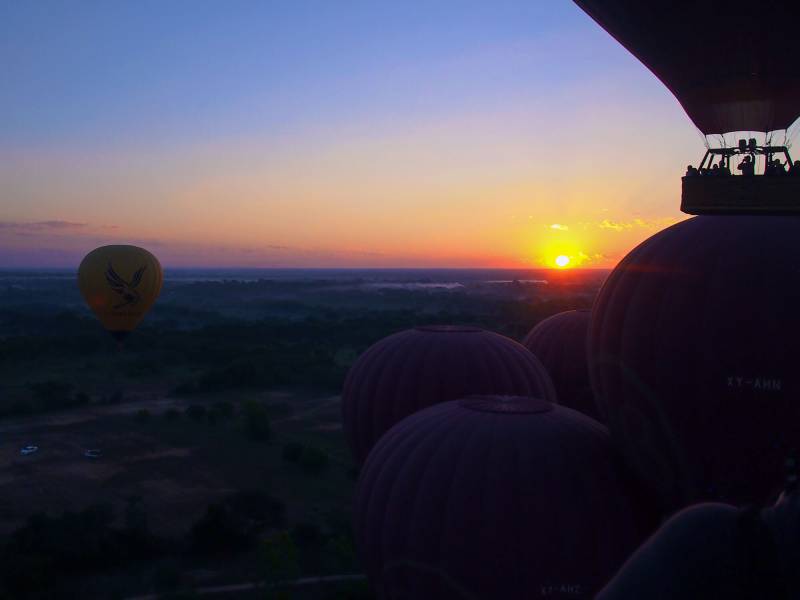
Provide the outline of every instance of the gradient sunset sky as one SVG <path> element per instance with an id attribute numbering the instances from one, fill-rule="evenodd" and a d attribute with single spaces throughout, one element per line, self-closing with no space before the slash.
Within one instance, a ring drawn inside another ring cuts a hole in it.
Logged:
<path id="1" fill-rule="evenodd" d="M 296 0 L 228 2 L 179 1 L 95 2 L 5 2 L 0 13 L 0 267 L 75 267 L 90 249 L 106 243 L 133 243 L 151 249 L 166 266 L 323 267 L 548 267 L 563 253 L 584 267 L 611 267 L 640 241 L 679 219 L 680 175 L 705 152 L 702 138 L 662 83 L 571 2 L 516 1 L 341 2 Z"/>

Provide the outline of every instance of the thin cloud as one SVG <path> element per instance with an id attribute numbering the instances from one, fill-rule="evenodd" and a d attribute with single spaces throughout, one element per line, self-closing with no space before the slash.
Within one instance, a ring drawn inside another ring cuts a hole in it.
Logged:
<path id="1" fill-rule="evenodd" d="M 602 229 L 611 229 L 615 231 L 621 231 L 633 228 L 633 224 L 624 222 L 618 222 L 612 221 L 608 219 L 605 219 L 597 225 Z"/>
<path id="2" fill-rule="evenodd" d="M 21 231 L 25 232 L 47 230 L 69 230 L 80 229 L 88 227 L 88 223 L 82 223 L 59 220 L 46 220 L 48 221 L 27 222 L 5 221 L 0 221 L 0 230 L 11 231 Z"/>
<path id="3" fill-rule="evenodd" d="M 577 253 L 577 255 L 570 257 L 572 261 L 572 266 L 587 266 L 600 263 L 607 261 L 609 257 L 600 253 L 596 253 L 588 254 L 582 251 Z"/>
<path id="4" fill-rule="evenodd" d="M 617 221 L 606 219 L 596 224 L 600 229 L 610 229 L 616 231 L 623 231 L 637 229 L 658 230 L 676 223 L 678 219 L 671 217 L 654 219 L 644 219 L 638 218 L 628 221 Z"/>
<path id="5" fill-rule="evenodd" d="M 556 223 L 549 225 L 550 229 L 562 231 L 568 231 L 569 227 L 565 225 L 564 225 Z"/>
<path id="6" fill-rule="evenodd" d="M 81 223 L 58 220 L 51 220 L 45 221 L 35 222 L 34 225 L 38 227 L 48 228 L 55 229 L 65 229 L 84 228 L 89 225 L 86 223 Z"/>

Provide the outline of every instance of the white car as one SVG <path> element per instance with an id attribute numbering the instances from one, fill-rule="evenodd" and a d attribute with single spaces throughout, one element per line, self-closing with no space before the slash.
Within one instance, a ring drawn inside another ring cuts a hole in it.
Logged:
<path id="1" fill-rule="evenodd" d="M 103 455 L 102 454 L 101 450 L 97 449 L 87 449 L 84 453 L 85 458 L 95 459 L 99 458 Z"/>
<path id="2" fill-rule="evenodd" d="M 24 456 L 26 456 L 35 453 L 39 450 L 39 447 L 35 445 L 27 445 L 20 450 L 20 454 Z"/>

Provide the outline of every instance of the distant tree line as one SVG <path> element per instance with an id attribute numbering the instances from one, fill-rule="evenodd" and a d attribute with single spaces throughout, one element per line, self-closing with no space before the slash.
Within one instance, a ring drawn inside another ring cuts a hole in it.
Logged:
<path id="1" fill-rule="evenodd" d="M 20 397 L 5 403 L 0 402 L 0 417 L 9 416 L 21 416 L 48 412 L 85 406 L 94 402 L 88 393 L 76 389 L 73 384 L 62 380 L 48 379 L 41 381 L 30 382 L 25 385 L 27 397 Z M 95 404 L 115 404 L 124 401 L 124 395 L 121 389 L 94 399 Z"/>
<path id="2" fill-rule="evenodd" d="M 196 311 L 168 304 L 156 306 L 161 317 L 149 320 L 129 338 L 121 355 L 93 317 L 74 309 L 36 315 L 36 307 L 0 308 L 0 365 L 6 365 L 6 379 L 0 383 L 0 415 L 23 414 L 67 408 L 109 399 L 103 382 L 117 382 L 118 387 L 146 380 L 175 382 L 173 393 L 190 396 L 231 390 L 300 387 L 338 392 L 352 363 L 368 346 L 389 334 L 420 324 L 468 324 L 484 327 L 520 339 L 537 321 L 562 310 L 590 306 L 590 294 L 569 295 L 536 301 L 463 294 L 428 295 L 405 291 L 382 296 L 379 300 L 405 308 L 321 308 L 293 306 L 301 315 L 253 320 L 234 318 L 209 311 Z M 48 375 L 52 365 L 61 365 L 66 360 L 84 363 L 69 375 L 58 378 Z M 28 381 L 27 396 L 15 392 L 13 400 L 3 401 L 3 387 Z M 193 322 L 190 328 L 176 317 L 187 313 Z"/>

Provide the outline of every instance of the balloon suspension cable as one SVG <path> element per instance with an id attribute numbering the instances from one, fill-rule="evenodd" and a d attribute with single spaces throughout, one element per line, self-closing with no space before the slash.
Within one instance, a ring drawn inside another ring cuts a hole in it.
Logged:
<path id="1" fill-rule="evenodd" d="M 708 135 L 703 133 L 698 127 L 695 128 L 698 134 L 701 138 L 706 149 L 710 149 L 710 145 L 708 139 Z"/>
<path id="2" fill-rule="evenodd" d="M 785 145 L 790 148 L 797 136 L 800 131 L 800 120 L 798 120 L 785 130 L 786 140 Z"/>

